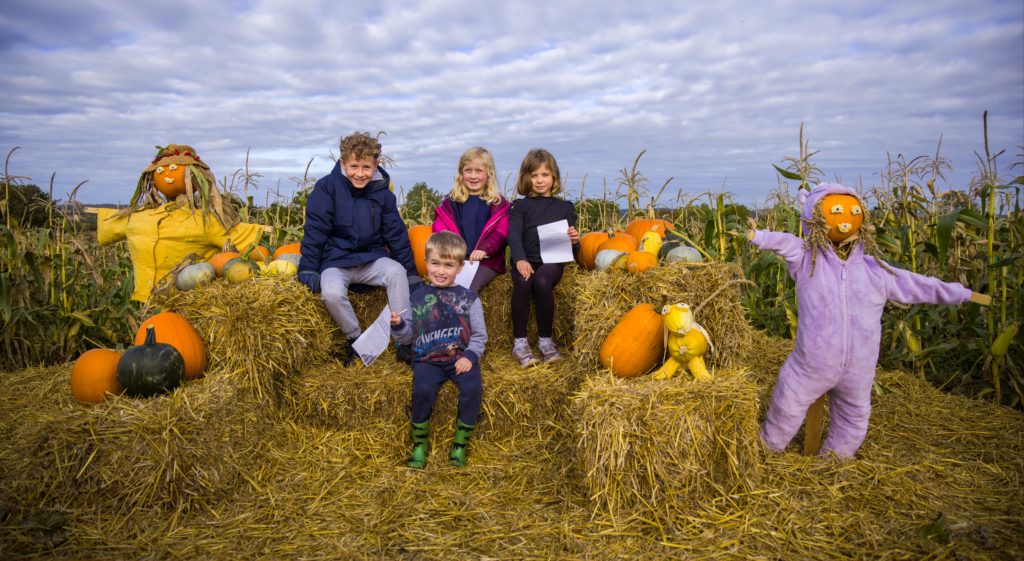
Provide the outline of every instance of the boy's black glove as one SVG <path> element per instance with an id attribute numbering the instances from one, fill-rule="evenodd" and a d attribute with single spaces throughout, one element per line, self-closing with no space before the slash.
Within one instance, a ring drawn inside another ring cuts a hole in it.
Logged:
<path id="1" fill-rule="evenodd" d="M 305 270 L 307 271 L 299 271 L 297 275 L 298 281 L 307 287 L 313 294 L 320 293 L 320 274 L 313 271 Z"/>

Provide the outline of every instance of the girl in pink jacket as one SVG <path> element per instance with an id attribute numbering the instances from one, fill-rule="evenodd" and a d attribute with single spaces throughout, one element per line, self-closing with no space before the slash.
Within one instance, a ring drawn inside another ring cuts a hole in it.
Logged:
<path id="1" fill-rule="evenodd" d="M 509 203 L 498 190 L 493 156 L 486 148 L 474 147 L 463 153 L 459 161 L 458 170 L 451 192 L 436 209 L 432 228 L 433 232 L 450 231 L 462 236 L 470 250 L 467 258 L 471 261 L 479 261 L 480 265 L 469 287 L 476 294 L 499 274 L 506 273 L 505 252 L 507 244 Z"/>

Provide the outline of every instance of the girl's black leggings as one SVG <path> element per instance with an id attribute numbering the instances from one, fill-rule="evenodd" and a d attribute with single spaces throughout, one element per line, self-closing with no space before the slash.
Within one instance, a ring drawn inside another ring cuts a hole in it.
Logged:
<path id="1" fill-rule="evenodd" d="M 511 272 L 513 283 L 511 299 L 511 314 L 513 326 L 513 334 L 515 338 L 526 338 L 529 315 L 529 303 L 531 295 L 534 303 L 538 336 L 550 338 L 552 334 L 555 304 L 554 299 L 554 289 L 561 279 L 565 264 L 534 264 L 534 274 L 528 279 L 524 279 L 517 269 L 513 267 Z"/>

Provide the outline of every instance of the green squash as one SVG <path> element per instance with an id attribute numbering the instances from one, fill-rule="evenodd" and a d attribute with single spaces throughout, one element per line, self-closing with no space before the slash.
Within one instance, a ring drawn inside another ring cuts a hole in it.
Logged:
<path id="1" fill-rule="evenodd" d="M 129 348 L 121 357 L 117 365 L 117 378 L 127 395 L 139 397 L 148 397 L 168 392 L 180 385 L 184 375 L 184 361 L 181 354 L 172 345 L 156 342 L 155 328 L 151 325 L 147 327 L 145 342 L 141 345 Z"/>
<path id="2" fill-rule="evenodd" d="M 184 268 L 175 275 L 174 280 L 175 287 L 184 292 L 213 281 L 216 277 L 215 267 L 207 262 L 199 262 L 190 265 Z"/>

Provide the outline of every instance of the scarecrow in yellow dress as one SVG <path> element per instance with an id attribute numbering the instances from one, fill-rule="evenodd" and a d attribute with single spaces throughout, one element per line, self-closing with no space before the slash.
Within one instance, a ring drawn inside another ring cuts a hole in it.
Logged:
<path id="1" fill-rule="evenodd" d="M 268 227 L 255 224 L 240 223 L 237 213 L 221 196 L 209 167 L 190 146 L 173 144 L 158 148 L 157 155 L 141 175 L 134 194 L 126 209 L 98 209 L 97 241 L 103 245 L 127 239 L 134 270 L 135 287 L 132 296 L 134 300 L 145 302 L 158 282 L 170 273 L 173 268 L 193 253 L 204 259 L 208 259 L 223 248 L 227 241 L 240 248 L 252 246 Z"/>

